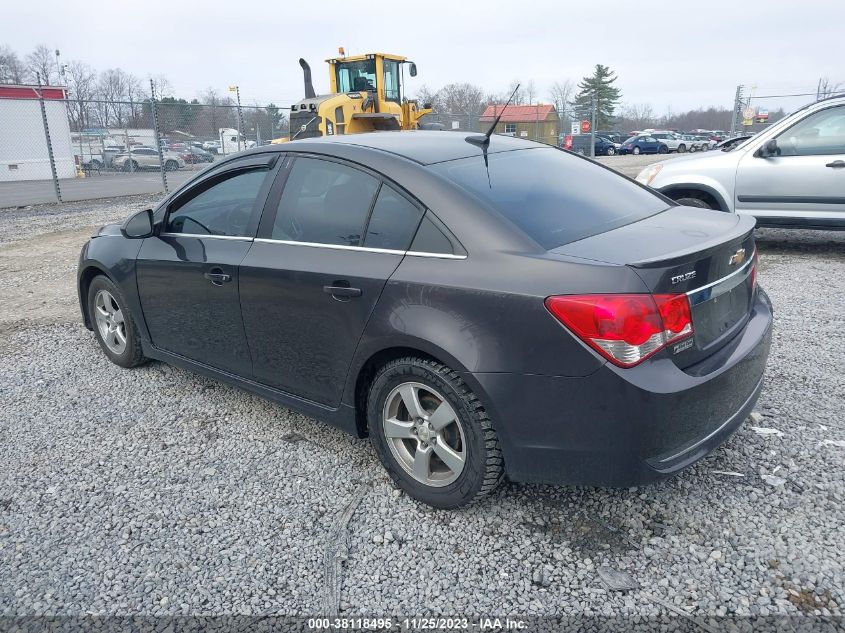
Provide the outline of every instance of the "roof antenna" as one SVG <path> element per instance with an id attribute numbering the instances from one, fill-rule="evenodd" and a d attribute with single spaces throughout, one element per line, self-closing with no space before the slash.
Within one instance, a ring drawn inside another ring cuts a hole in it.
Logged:
<path id="1" fill-rule="evenodd" d="M 474 136 L 465 138 L 467 142 L 481 146 L 485 146 L 489 145 L 490 138 L 504 113 L 506 109 L 514 97 L 521 84 L 517 84 L 502 110 L 497 116 L 487 132 L 482 136 Z"/>
<path id="2" fill-rule="evenodd" d="M 489 129 L 484 135 L 467 137 L 465 141 L 481 147 L 483 152 L 483 157 L 488 179 L 488 186 L 492 189 L 490 178 L 488 156 L 487 150 L 488 150 L 490 139 L 506 109 L 514 97 L 521 84 L 517 84 L 502 110 L 496 117 Z"/>

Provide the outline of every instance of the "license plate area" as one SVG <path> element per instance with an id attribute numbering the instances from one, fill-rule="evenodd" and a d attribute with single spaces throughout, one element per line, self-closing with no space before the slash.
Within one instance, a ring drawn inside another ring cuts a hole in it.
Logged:
<path id="1" fill-rule="evenodd" d="M 750 311 L 753 291 L 750 278 L 751 262 L 747 266 L 730 277 L 709 287 L 691 292 L 689 296 L 691 305 L 696 346 L 699 350 L 703 350 L 731 333 L 744 323 Z"/>

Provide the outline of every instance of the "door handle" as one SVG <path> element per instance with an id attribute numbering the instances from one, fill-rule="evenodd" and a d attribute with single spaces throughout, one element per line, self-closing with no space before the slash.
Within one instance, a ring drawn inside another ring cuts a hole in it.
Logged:
<path id="1" fill-rule="evenodd" d="M 218 286 L 222 286 L 223 283 L 227 283 L 232 281 L 231 275 L 224 273 L 220 268 L 215 268 L 210 271 L 203 274 L 204 278 L 210 281 L 213 285 Z"/>
<path id="2" fill-rule="evenodd" d="M 837 160 L 832 162 L 825 165 L 827 167 L 836 169 L 839 168 L 845 168 L 845 161 L 841 160 Z"/>
<path id="3" fill-rule="evenodd" d="M 362 289 L 347 286 L 333 285 L 322 286 L 324 292 L 331 295 L 335 298 L 341 300 L 354 297 L 358 297 L 362 295 Z"/>

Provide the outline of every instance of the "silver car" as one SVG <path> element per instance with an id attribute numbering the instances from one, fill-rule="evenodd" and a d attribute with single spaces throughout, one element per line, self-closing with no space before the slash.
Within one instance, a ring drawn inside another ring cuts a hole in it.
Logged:
<path id="1" fill-rule="evenodd" d="M 158 150 L 153 148 L 141 147 L 132 148 L 129 153 L 123 153 L 114 157 L 113 162 L 115 169 L 122 169 L 128 171 L 134 171 L 149 168 L 153 168 L 158 169 L 161 164 Z M 162 158 L 166 171 L 173 171 L 185 167 L 185 162 L 178 154 L 162 149 Z"/>
<path id="2" fill-rule="evenodd" d="M 845 229 L 845 95 L 819 101 L 804 107 L 747 140 L 725 151 L 714 151 L 704 155 L 681 157 L 653 164 L 643 170 L 636 179 L 684 205 L 709 208 L 756 217 L 758 226 L 801 226 L 806 228 Z"/>

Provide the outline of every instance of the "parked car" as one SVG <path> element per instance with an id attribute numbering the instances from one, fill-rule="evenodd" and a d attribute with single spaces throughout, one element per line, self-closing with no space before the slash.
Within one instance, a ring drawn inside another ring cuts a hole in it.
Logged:
<path id="1" fill-rule="evenodd" d="M 682 204 L 722 210 L 756 218 L 758 226 L 799 226 L 810 228 L 845 229 L 845 97 L 833 97 L 804 107 L 729 150 L 698 157 L 680 158 L 664 163 L 655 163 L 641 172 L 637 179 L 644 184 L 649 185 Z"/>
<path id="2" fill-rule="evenodd" d="M 684 140 L 682 136 L 670 131 L 656 131 L 648 133 L 652 136 L 667 146 L 669 152 L 685 153 L 690 147 L 687 141 Z"/>
<path id="3" fill-rule="evenodd" d="M 703 209 L 678 207 L 614 172 L 569 152 L 518 138 L 424 131 L 331 136 L 257 148 L 221 160 L 149 209 L 135 213 L 121 225 L 106 225 L 82 247 L 77 286 L 84 318 L 108 359 L 125 368 L 154 358 L 240 386 L 370 440 L 391 478 L 410 495 L 435 507 L 456 507 L 491 492 L 506 474 L 513 481 L 625 485 L 665 478 L 708 454 L 736 430 L 756 403 L 770 346 L 772 315 L 769 299 L 757 286 L 753 221 Z"/>
<path id="4" fill-rule="evenodd" d="M 750 138 L 753 135 L 742 135 L 731 138 L 727 138 L 717 143 L 714 147 L 714 149 L 718 149 L 724 151 L 728 151 L 737 145 L 741 143 Z"/>
<path id="5" fill-rule="evenodd" d="M 592 137 L 590 134 L 570 135 L 565 136 L 563 148 L 579 154 L 589 156 L 590 154 L 590 144 Z M 595 135 L 595 156 L 605 155 L 609 156 L 617 153 L 619 145 L 603 136 Z"/>
<path id="6" fill-rule="evenodd" d="M 611 131 L 598 131 L 597 134 L 603 137 L 608 139 L 613 142 L 621 145 L 625 140 L 631 136 L 630 134 L 625 134 L 621 132 Z"/>
<path id="7" fill-rule="evenodd" d="M 212 140 L 210 141 L 206 141 L 202 143 L 202 149 L 203 149 L 212 153 L 217 153 L 221 146 L 220 140 Z"/>
<path id="8" fill-rule="evenodd" d="M 621 145 L 618 151 L 621 154 L 664 154 L 669 152 L 668 145 L 649 134 L 644 134 L 629 138 Z"/>
<path id="9" fill-rule="evenodd" d="M 214 157 L 211 153 L 196 147 L 191 146 L 183 149 L 177 152 L 187 164 L 209 163 L 214 161 Z"/>
<path id="10" fill-rule="evenodd" d="M 680 136 L 686 145 L 687 151 L 690 152 L 700 151 L 702 148 L 702 142 L 697 136 L 689 134 L 681 134 Z"/>
<path id="11" fill-rule="evenodd" d="M 115 169 L 129 171 L 133 171 L 151 168 L 159 169 L 161 164 L 159 157 L 159 151 L 153 148 L 143 147 L 133 147 L 129 153 L 121 153 L 114 157 L 113 162 Z M 171 171 L 177 170 L 185 167 L 185 161 L 179 154 L 162 149 L 162 158 L 166 170 Z"/>

